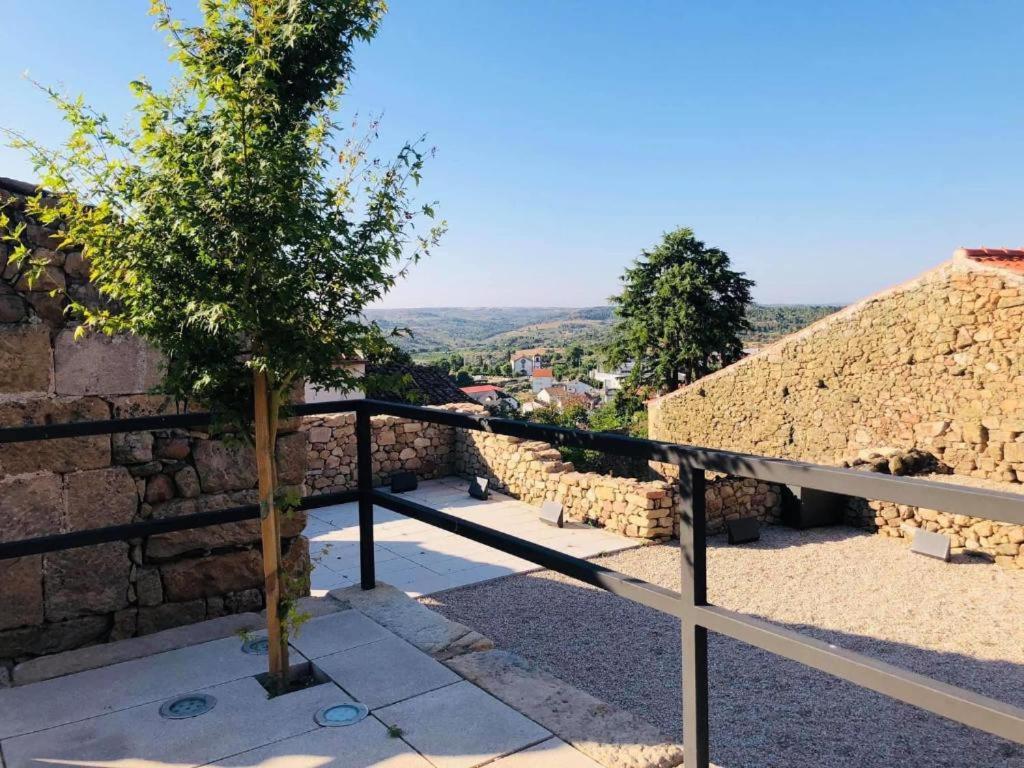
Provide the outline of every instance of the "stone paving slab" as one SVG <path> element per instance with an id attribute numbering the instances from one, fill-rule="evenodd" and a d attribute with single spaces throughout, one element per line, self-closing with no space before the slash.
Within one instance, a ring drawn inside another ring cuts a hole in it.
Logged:
<path id="1" fill-rule="evenodd" d="M 410 518 L 376 507 L 374 531 L 377 578 L 401 589 L 411 596 L 418 597 L 491 579 L 537 569 L 535 564 Z M 418 489 L 401 495 L 407 498 L 476 523 L 583 558 L 640 546 L 643 542 L 582 524 L 571 524 L 561 529 L 544 524 L 538 518 L 539 509 L 494 491 L 487 501 L 470 498 L 467 492 L 467 481 L 455 477 L 421 482 Z M 311 511 L 307 532 L 315 562 L 312 577 L 314 594 L 318 595 L 359 582 L 357 503 L 350 503 Z M 333 543 L 332 550 L 317 560 L 316 555 L 325 543 Z"/>
<path id="2" fill-rule="evenodd" d="M 255 675 L 265 670 L 266 658 L 242 653 L 240 638 L 233 637 L 179 649 L 19 687 L 0 689 L 0 739 L 89 718 L 149 702 L 163 700 L 176 694 Z"/>
<path id="3" fill-rule="evenodd" d="M 323 728 L 218 761 L 212 765 L 218 768 L 371 768 L 432 768 L 431 763 L 413 750 L 402 739 L 389 736 L 386 727 L 372 716 L 352 726 L 345 727 Z M 567 762 L 566 768 L 576 768 Z M 552 768 L 561 765 L 553 763 Z"/>
<path id="4" fill-rule="evenodd" d="M 358 611 L 344 610 L 339 612 L 312 619 L 304 624 L 300 629 L 289 641 L 292 646 L 308 659 L 313 660 L 361 645 L 386 638 L 389 634 L 385 629 Z"/>
<path id="5" fill-rule="evenodd" d="M 350 698 L 334 684 L 328 683 L 268 700 L 265 691 L 254 678 L 247 678 L 204 689 L 218 700 L 213 710 L 199 717 L 177 720 L 166 720 L 159 715 L 160 702 L 154 702 L 3 741 L 3 749 L 8 768 L 38 768 L 42 765 L 115 766 L 119 768 L 152 768 L 159 765 L 186 768 L 204 765 L 269 743 L 318 729 L 312 717 L 319 708 L 332 704 L 350 702 Z"/>
<path id="6" fill-rule="evenodd" d="M 522 657 L 507 651 L 491 650 L 457 656 L 446 662 L 452 669 L 542 725 L 583 753 L 609 768 L 671 768 L 682 764 L 683 756 L 681 747 L 664 738 L 654 727 L 631 713 L 616 708 L 564 682 Z"/>
<path id="7" fill-rule="evenodd" d="M 462 679 L 442 664 L 403 640 L 392 635 L 380 640 L 316 659 L 316 666 L 356 699 L 373 710 L 458 682 Z"/>
<path id="8" fill-rule="evenodd" d="M 378 710 L 375 715 L 385 723 L 402 729 L 402 738 L 438 768 L 474 768 L 547 739 L 552 734 L 548 731 L 470 683 L 463 681 Z"/>

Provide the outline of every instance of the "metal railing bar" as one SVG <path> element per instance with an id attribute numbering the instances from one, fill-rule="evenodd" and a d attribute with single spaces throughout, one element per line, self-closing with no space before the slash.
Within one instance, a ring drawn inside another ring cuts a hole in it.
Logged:
<path id="1" fill-rule="evenodd" d="M 576 557 L 564 553 L 431 508 L 385 491 L 375 490 L 372 495 L 374 503 L 412 518 L 521 558 L 673 616 L 679 616 L 680 597 L 677 593 Z"/>
<path id="2" fill-rule="evenodd" d="M 695 621 L 711 630 L 832 675 L 963 724 L 1024 745 L 1024 710 L 1007 703 L 826 643 L 760 619 L 715 606 L 704 606 L 695 608 Z"/>
<path id="3" fill-rule="evenodd" d="M 4 428 L 0 429 L 0 444 L 26 442 L 40 440 L 68 438 L 164 429 L 186 429 L 210 424 L 214 415 L 206 411 L 180 414 L 169 414 L 150 416 Z M 360 407 L 357 400 L 339 400 L 288 406 L 284 411 L 287 416 L 319 415 L 355 411 Z"/>
<path id="4" fill-rule="evenodd" d="M 140 522 L 51 535 L 0 543 L 0 560 L 8 559 L 154 535 L 176 531 L 207 527 L 259 518 L 259 507 L 256 503 L 218 510 Z M 358 490 L 302 497 L 298 508 L 306 510 L 354 501 L 358 498 Z"/>

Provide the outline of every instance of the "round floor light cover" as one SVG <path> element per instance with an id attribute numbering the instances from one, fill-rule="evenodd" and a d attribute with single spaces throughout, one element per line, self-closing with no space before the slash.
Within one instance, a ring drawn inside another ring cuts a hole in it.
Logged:
<path id="1" fill-rule="evenodd" d="M 269 647 L 269 640 L 265 637 L 247 639 L 242 646 L 242 652 L 254 655 L 268 655 Z"/>
<path id="2" fill-rule="evenodd" d="M 364 704 L 353 703 L 351 704 L 337 704 L 324 707 L 317 712 L 314 719 L 318 725 L 326 727 L 348 726 L 357 723 L 365 718 L 368 714 L 368 709 Z"/>
<path id="3" fill-rule="evenodd" d="M 216 704 L 216 698 L 208 694 L 193 693 L 179 696 L 164 702 L 160 708 L 160 716 L 169 719 L 185 719 L 195 717 L 209 712 Z"/>

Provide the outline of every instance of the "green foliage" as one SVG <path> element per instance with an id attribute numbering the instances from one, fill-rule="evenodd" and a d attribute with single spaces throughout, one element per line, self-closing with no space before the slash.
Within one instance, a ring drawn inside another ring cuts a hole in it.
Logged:
<path id="1" fill-rule="evenodd" d="M 636 363 L 626 382 L 633 391 L 646 387 L 670 392 L 680 385 L 680 375 L 692 381 L 736 360 L 742 355 L 741 333 L 750 327 L 745 315 L 753 282 L 731 268 L 727 254 L 696 239 L 691 229 L 682 228 L 666 234 L 660 244 L 650 251 L 645 251 L 622 276 L 623 292 L 612 299 L 616 308 L 617 320 L 609 357 L 612 364 L 633 359 Z"/>
<path id="2" fill-rule="evenodd" d="M 66 244 L 82 247 L 102 300 L 99 306 L 72 305 L 83 323 L 79 331 L 132 332 L 150 339 L 167 357 L 164 391 L 244 418 L 250 413 L 252 373 L 265 373 L 278 403 L 299 379 L 329 388 L 354 385 L 353 374 L 336 363 L 383 347 L 383 332 L 359 321 L 364 307 L 383 296 L 410 264 L 431 251 L 444 226 L 417 227 L 434 216 L 433 206 L 414 204 L 409 189 L 419 182 L 426 154 L 420 142 L 404 146 L 393 160 L 383 162 L 368 155 L 376 123 L 362 136 L 343 129 L 335 117 L 352 65 L 352 47 L 373 37 L 386 7 L 378 0 L 320 3 L 285 0 L 203 0 L 201 25 L 192 27 L 172 18 L 163 0 L 151 1 L 158 28 L 166 32 L 181 75 L 162 93 L 143 78 L 132 82 L 138 128 L 120 133 L 82 101 L 46 88 L 72 131 L 62 151 L 50 151 L 25 136 L 15 136 L 13 144 L 28 151 L 45 187 L 57 197 L 30 201 L 30 213 L 48 224 L 59 226 Z"/>
<path id="3" fill-rule="evenodd" d="M 474 377 L 467 369 L 463 368 L 456 373 L 455 378 L 455 382 L 457 386 L 462 387 L 470 386 L 474 384 Z"/>

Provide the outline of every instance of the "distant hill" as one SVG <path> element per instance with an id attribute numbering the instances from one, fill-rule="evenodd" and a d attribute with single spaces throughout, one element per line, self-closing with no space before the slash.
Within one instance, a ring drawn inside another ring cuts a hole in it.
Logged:
<path id="1" fill-rule="evenodd" d="M 377 309 L 367 311 L 367 317 L 386 330 L 396 327 L 410 328 L 413 337 L 398 339 L 398 346 L 413 354 L 438 353 L 459 350 L 497 350 L 547 346 L 562 347 L 575 343 L 587 347 L 605 342 L 608 338 L 614 319 L 612 306 L 596 306 L 580 308 L 526 308 L 518 307 L 476 308 L 453 307 L 449 308 Z M 743 340 L 750 346 L 761 345 L 799 329 L 839 309 L 830 305 L 753 305 L 747 310 L 753 329 Z"/>

